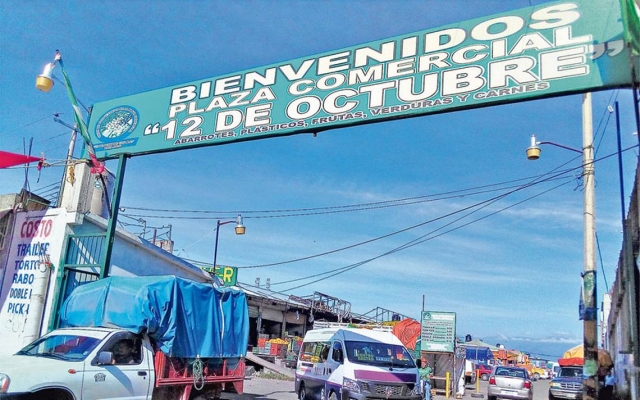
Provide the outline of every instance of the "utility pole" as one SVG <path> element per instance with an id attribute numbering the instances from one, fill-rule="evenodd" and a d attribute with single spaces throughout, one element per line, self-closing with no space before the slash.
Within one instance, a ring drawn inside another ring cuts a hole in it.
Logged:
<path id="1" fill-rule="evenodd" d="M 584 332 L 583 337 L 584 365 L 583 400 L 598 400 L 597 378 L 598 364 L 597 317 L 597 292 L 595 238 L 595 202 L 594 159 L 592 116 L 591 93 L 583 93 L 582 112 L 583 134 L 583 171 L 584 193 L 584 211 L 583 215 L 584 225 L 584 270 L 582 274 L 582 292 L 584 307 Z"/>
<path id="2" fill-rule="evenodd" d="M 68 178 L 69 169 L 73 155 L 77 133 L 77 127 L 69 125 L 57 117 L 58 114 L 55 114 L 54 121 L 70 129 L 71 129 L 71 137 L 67 154 L 65 166 L 62 178 L 62 180 L 57 202 L 57 207 L 61 206 L 64 193 L 64 189 Z M 73 185 L 73 181 L 69 183 Z"/>

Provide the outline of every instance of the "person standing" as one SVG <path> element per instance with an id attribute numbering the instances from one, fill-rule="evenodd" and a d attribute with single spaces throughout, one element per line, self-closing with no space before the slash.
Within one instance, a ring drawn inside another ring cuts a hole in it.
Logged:
<path id="1" fill-rule="evenodd" d="M 614 389 L 616 382 L 616 378 L 613 372 L 613 369 L 609 369 L 604 379 L 604 386 L 602 392 L 602 400 L 613 400 L 613 395 Z"/>

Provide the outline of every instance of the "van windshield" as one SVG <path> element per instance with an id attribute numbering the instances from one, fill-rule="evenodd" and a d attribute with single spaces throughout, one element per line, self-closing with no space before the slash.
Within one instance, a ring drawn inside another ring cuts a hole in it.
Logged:
<path id="1" fill-rule="evenodd" d="M 415 364 L 412 358 L 404 347 L 404 346 L 378 342 L 354 341 L 345 341 L 346 352 L 345 356 L 352 363 L 376 366 L 403 368 L 414 368 Z"/>

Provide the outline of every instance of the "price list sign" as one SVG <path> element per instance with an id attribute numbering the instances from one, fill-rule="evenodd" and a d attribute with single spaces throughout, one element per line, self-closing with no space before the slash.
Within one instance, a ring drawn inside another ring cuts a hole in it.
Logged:
<path id="1" fill-rule="evenodd" d="M 450 352 L 454 352 L 455 336 L 456 316 L 456 312 L 445 312 L 423 311 L 421 321 L 421 351 Z"/>

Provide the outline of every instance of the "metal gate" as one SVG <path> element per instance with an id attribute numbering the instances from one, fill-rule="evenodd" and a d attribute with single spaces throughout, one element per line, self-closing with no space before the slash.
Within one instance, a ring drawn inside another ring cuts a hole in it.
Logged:
<path id="1" fill-rule="evenodd" d="M 98 280 L 100 276 L 100 263 L 104 247 L 105 234 L 95 234 L 93 235 L 68 235 L 66 245 L 64 257 L 64 263 L 62 266 L 62 274 L 61 289 L 56 300 L 54 312 L 55 318 L 50 327 L 51 328 L 56 328 L 60 327 L 60 322 L 59 311 L 61 306 L 75 288 L 84 284 Z"/>

